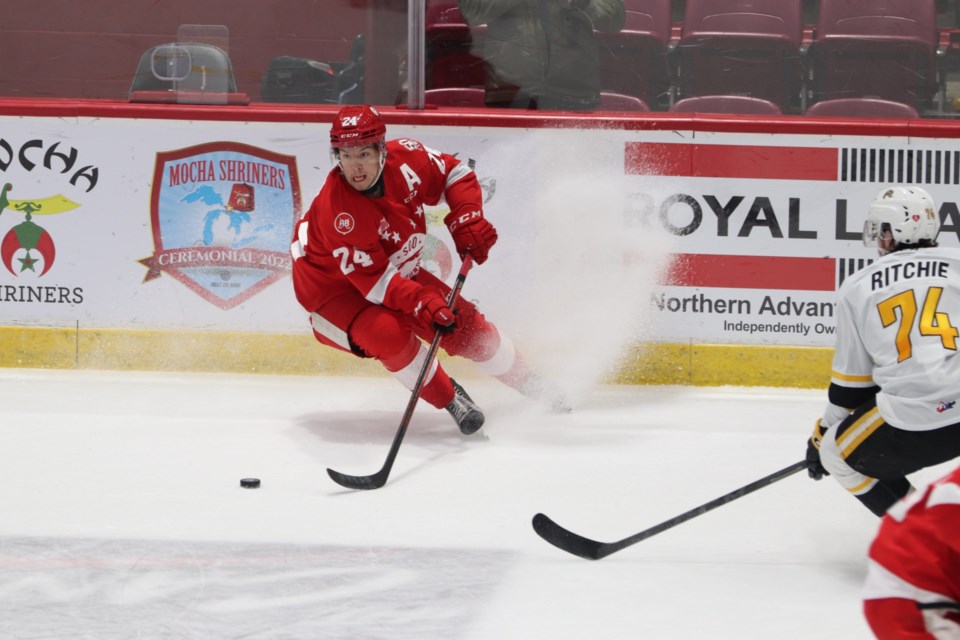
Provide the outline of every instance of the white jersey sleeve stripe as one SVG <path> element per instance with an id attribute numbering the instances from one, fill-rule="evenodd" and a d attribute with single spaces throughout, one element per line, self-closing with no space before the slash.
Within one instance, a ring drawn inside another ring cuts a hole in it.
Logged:
<path id="1" fill-rule="evenodd" d="M 960 505 L 960 486 L 952 483 L 947 483 L 936 486 L 932 490 L 927 501 L 927 506 L 950 505 Z"/>
<path id="2" fill-rule="evenodd" d="M 847 491 L 855 495 L 861 495 L 869 491 L 878 481 L 877 479 L 871 478 L 857 474 L 859 476 L 864 478 L 864 480 L 858 484 L 851 487 L 847 487 Z"/>
<path id="3" fill-rule="evenodd" d="M 400 271 L 392 265 L 385 270 L 383 274 L 370 290 L 366 293 L 365 298 L 373 304 L 382 304 L 385 299 L 387 290 L 391 281 L 394 276 L 400 276 Z"/>
<path id="4" fill-rule="evenodd" d="M 845 459 L 867 438 L 878 428 L 883 424 L 884 420 L 879 414 L 877 409 L 874 407 L 858 419 L 837 439 L 837 444 L 843 458 Z"/>
<path id="5" fill-rule="evenodd" d="M 347 351 L 352 351 L 347 333 L 337 327 L 316 313 L 311 313 L 310 318 L 311 326 L 316 333 L 332 341 Z"/>
<path id="6" fill-rule="evenodd" d="M 465 177 L 473 173 L 472 169 L 470 169 L 468 165 L 462 163 L 455 166 L 447 176 L 446 183 L 446 189 Z"/>
<path id="7" fill-rule="evenodd" d="M 873 559 L 868 559 L 868 573 L 863 590 L 864 599 L 904 598 L 924 603 L 951 601 L 944 595 L 922 589 L 909 583 L 899 576 L 890 571 Z"/>

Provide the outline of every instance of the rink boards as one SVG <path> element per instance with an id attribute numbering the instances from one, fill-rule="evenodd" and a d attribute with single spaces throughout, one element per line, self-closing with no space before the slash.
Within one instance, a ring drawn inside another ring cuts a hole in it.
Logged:
<path id="1" fill-rule="evenodd" d="M 940 204 L 943 245 L 956 245 L 960 218 L 954 194 L 960 179 L 960 152 L 954 150 L 955 126 L 917 121 L 844 122 L 652 114 L 641 117 L 490 116 L 477 111 L 417 113 L 386 111 L 391 137 L 415 139 L 471 163 L 483 187 L 486 214 L 498 227 L 501 239 L 489 262 L 473 272 L 464 293 L 528 352 L 556 354 L 573 343 L 619 349 L 606 379 L 617 382 L 821 387 L 829 381 L 836 287 L 875 255 L 859 241 L 864 209 L 882 186 L 895 183 L 922 184 Z M 2 192 L 0 219 L 0 366 L 313 373 L 374 372 L 375 367 L 317 347 L 291 290 L 289 245 L 293 224 L 332 169 L 325 136 L 334 109 L 155 108 L 63 104 L 58 109 L 0 104 Z M 455 271 L 457 259 L 441 220 L 446 211 L 442 203 L 429 212 L 425 266 L 445 278 Z M 235 206 L 244 193 L 250 205 Z"/>

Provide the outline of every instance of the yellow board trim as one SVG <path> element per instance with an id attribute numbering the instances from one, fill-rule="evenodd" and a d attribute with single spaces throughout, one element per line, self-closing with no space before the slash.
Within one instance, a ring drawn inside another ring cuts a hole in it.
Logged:
<path id="1" fill-rule="evenodd" d="M 388 375 L 372 362 L 319 345 L 311 335 L 131 329 L 105 329 L 74 327 L 9 327 L 0 327 L 0 367 L 117 370 L 145 370 L 279 374 Z M 833 352 L 832 348 L 737 345 L 638 343 L 628 347 L 605 381 L 612 384 L 718 386 L 758 386 L 826 389 L 829 384 Z"/>

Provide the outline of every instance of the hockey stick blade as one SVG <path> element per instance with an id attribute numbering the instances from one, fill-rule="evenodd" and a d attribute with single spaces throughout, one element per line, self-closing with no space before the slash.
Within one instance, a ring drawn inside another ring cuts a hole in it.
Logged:
<path id="1" fill-rule="evenodd" d="M 374 474 L 366 476 L 358 476 L 345 474 L 329 468 L 327 470 L 328 474 L 333 481 L 342 486 L 349 489 L 360 490 L 369 490 L 381 488 L 385 484 L 389 474 L 389 469 L 382 469 L 378 472 Z"/>
<path id="2" fill-rule="evenodd" d="M 615 542 L 601 542 L 578 535 L 558 525 L 546 515 L 539 513 L 533 517 L 533 528 L 540 537 L 560 549 L 585 559 L 598 560 L 721 506 L 792 475 L 807 468 L 806 460 L 802 460 L 702 505 L 636 534 Z"/>
<path id="3" fill-rule="evenodd" d="M 419 399 L 419 393 L 434 360 L 443 335 L 438 331 L 433 338 L 399 426 L 385 461 L 380 470 L 369 476 L 355 476 L 342 473 L 329 468 L 327 470 L 328 474 L 333 481 L 346 488 L 357 490 L 370 490 L 377 489 L 385 485 L 412 417 L 415 408 Z M 451 290 L 447 301 L 449 309 L 454 309 L 467 275 L 473 264 L 472 259 L 468 254 L 464 259 L 454 285 Z"/>
<path id="4" fill-rule="evenodd" d="M 543 513 L 537 513 L 532 520 L 533 528 L 539 536 L 551 544 L 567 552 L 585 559 L 596 560 L 606 556 L 613 551 L 607 551 L 609 544 L 589 539 L 574 533 L 560 526 Z"/>

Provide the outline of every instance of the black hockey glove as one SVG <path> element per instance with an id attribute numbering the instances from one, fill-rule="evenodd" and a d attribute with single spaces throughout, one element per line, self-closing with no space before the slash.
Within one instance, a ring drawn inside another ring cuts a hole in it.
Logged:
<path id="1" fill-rule="evenodd" d="M 821 421 L 818 419 L 815 424 L 814 431 L 807 443 L 806 458 L 808 476 L 814 480 L 821 480 L 823 477 L 831 475 L 823 466 L 820 459 L 820 447 L 822 439 L 827 430 L 821 426 Z"/>

